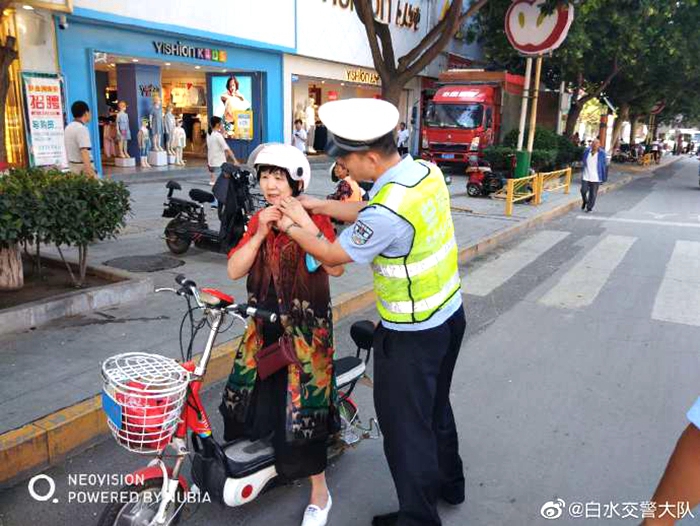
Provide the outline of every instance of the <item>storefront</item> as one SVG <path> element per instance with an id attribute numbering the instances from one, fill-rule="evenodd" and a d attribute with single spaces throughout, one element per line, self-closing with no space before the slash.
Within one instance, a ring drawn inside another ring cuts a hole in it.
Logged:
<path id="1" fill-rule="evenodd" d="M 106 130 L 116 122 L 119 101 L 125 101 L 129 130 L 128 153 L 140 163 L 138 135 L 145 118 L 149 121 L 152 140 L 156 131 L 166 132 L 160 118 L 170 107 L 175 118 L 181 118 L 187 136 L 186 157 L 205 157 L 205 135 L 211 116 L 219 116 L 225 119 L 225 136 L 235 154 L 242 159 L 260 142 L 283 140 L 282 99 L 282 52 L 287 48 L 273 44 L 265 44 L 214 34 L 207 40 L 203 31 L 126 18 L 114 14 L 76 8 L 56 32 L 60 67 L 65 81 L 66 103 L 68 107 L 76 100 L 85 100 L 93 110 L 93 119 L 90 125 L 93 145 L 100 145 L 101 155 L 95 155 L 95 164 L 101 172 L 102 162 L 111 163 L 115 153 L 111 145 L 105 148 L 105 136 L 114 137 L 114 129 Z M 166 137 L 160 136 L 160 148 L 167 148 Z M 185 31 L 193 36 L 183 38 Z M 152 7 L 163 3 L 157 0 Z"/>

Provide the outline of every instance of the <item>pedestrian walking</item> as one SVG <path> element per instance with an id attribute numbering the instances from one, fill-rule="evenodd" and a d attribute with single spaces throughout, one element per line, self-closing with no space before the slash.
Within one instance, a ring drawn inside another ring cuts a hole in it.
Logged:
<path id="1" fill-rule="evenodd" d="M 226 162 L 227 158 L 231 160 L 234 164 L 238 164 L 238 161 L 226 142 L 221 132 L 222 128 L 222 119 L 214 115 L 211 119 L 210 131 L 207 137 L 207 150 L 208 168 L 210 176 L 210 185 L 213 186 L 222 165 Z"/>
<path id="2" fill-rule="evenodd" d="M 397 142 L 398 151 L 401 156 L 407 155 L 409 149 L 409 145 L 410 133 L 407 128 L 405 122 L 400 122 L 400 128 L 398 133 Z"/>
<path id="3" fill-rule="evenodd" d="M 307 142 L 308 136 L 306 131 L 303 127 L 303 121 L 300 119 L 296 119 L 294 123 L 293 142 L 294 147 L 305 153 L 307 148 Z"/>
<path id="4" fill-rule="evenodd" d="M 78 100 L 73 103 L 71 107 L 71 112 L 74 120 L 66 126 L 64 133 L 64 140 L 70 172 L 77 174 L 84 173 L 96 179 L 97 175 L 92 160 L 92 151 L 90 133 L 87 125 L 91 118 L 91 113 L 88 104 L 82 100 Z"/>
<path id="5" fill-rule="evenodd" d="M 582 203 L 581 209 L 587 212 L 591 212 L 594 208 L 597 195 L 600 184 L 606 182 L 607 178 L 607 164 L 606 153 L 600 146 L 600 140 L 596 137 L 592 142 L 590 147 L 586 148 L 583 155 L 583 171 L 581 187 Z"/>
<path id="6" fill-rule="evenodd" d="M 324 264 L 332 266 L 352 262 L 371 264 L 378 309 L 381 320 L 374 333 L 375 406 L 384 437 L 384 449 L 398 497 L 399 511 L 373 518 L 372 525 L 439 526 L 441 522 L 437 509 L 438 498 L 453 505 L 465 500 L 465 482 L 455 422 L 449 398 L 452 377 L 465 330 L 466 321 L 462 302 L 456 243 L 448 190 L 442 173 L 436 165 L 399 156 L 393 134 L 399 116 L 397 108 L 388 102 L 374 99 L 350 99 L 326 103 L 319 109 L 319 116 L 330 132 L 326 152 L 343 163 L 356 180 L 374 180 L 369 203 L 327 201 L 306 197 L 299 200 L 287 198 L 279 205 L 285 217 L 278 224 L 308 253 Z M 305 209 L 354 223 L 333 244 L 320 239 L 304 230 L 311 222 Z"/>

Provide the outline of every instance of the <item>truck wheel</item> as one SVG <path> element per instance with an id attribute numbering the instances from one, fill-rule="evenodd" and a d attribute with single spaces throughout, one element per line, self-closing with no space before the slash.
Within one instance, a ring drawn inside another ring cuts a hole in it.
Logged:
<path id="1" fill-rule="evenodd" d="M 163 479 L 159 478 L 144 480 L 142 484 L 126 485 L 119 490 L 119 494 L 129 495 L 129 499 L 122 499 L 127 502 L 112 502 L 105 508 L 97 522 L 97 526 L 141 526 L 150 524 L 158 510 Z M 175 515 L 176 511 L 184 500 L 184 490 L 180 484 L 176 497 L 176 501 L 170 505 L 166 514 L 166 524 L 173 525 L 179 523 L 182 515 L 182 509 Z"/>
<path id="2" fill-rule="evenodd" d="M 174 219 L 167 224 L 165 230 L 165 238 L 167 247 L 172 253 L 177 255 L 184 254 L 189 248 L 191 241 L 189 238 L 180 237 L 177 233 L 177 228 L 180 224 L 179 220 Z"/>
<path id="3" fill-rule="evenodd" d="M 478 197 L 482 195 L 482 191 L 480 186 L 474 183 L 468 183 L 467 186 L 467 194 L 471 197 Z"/>

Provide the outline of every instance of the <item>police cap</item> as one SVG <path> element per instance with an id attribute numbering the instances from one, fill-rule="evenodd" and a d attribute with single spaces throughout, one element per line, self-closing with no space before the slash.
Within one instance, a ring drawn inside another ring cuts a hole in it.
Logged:
<path id="1" fill-rule="evenodd" d="M 328 129 L 328 139 L 325 152 L 332 157 L 340 157 L 349 153 L 367 151 L 381 138 L 395 129 L 399 119 L 399 111 L 392 103 L 378 99 L 355 98 L 324 103 L 319 109 L 319 117 Z"/>

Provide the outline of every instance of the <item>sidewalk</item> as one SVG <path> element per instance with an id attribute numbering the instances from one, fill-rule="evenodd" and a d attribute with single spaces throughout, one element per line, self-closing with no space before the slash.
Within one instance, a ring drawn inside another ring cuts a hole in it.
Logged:
<path id="1" fill-rule="evenodd" d="M 48 415 L 58 415 L 53 420 L 59 423 L 78 410 L 61 413 L 55 412 L 93 398 L 101 389 L 99 363 L 113 354 L 135 351 L 150 351 L 179 359 L 178 329 L 185 307 L 183 300 L 167 294 L 154 294 L 145 301 L 62 320 L 24 332 L 0 336 L 0 375 L 4 379 L 0 387 L 0 460 L 10 454 L 7 448 L 17 447 L 27 433 L 22 429 L 3 437 L 2 433 L 17 429 Z M 573 184 L 569 195 L 555 193 L 547 195 L 541 206 L 517 205 L 511 218 L 504 216 L 504 201 L 485 198 L 469 198 L 466 194 L 466 178 L 454 175 L 451 187 L 454 223 L 461 261 L 465 262 L 527 229 L 580 205 L 577 182 Z M 121 238 L 92 246 L 89 253 L 90 261 L 99 264 L 117 256 L 167 254 L 161 235 L 166 220 L 160 217 L 163 189 L 161 184 L 132 186 L 135 214 Z M 150 273 L 156 287 L 173 286 L 175 275 L 183 273 L 199 284 L 219 288 L 239 299 L 246 298 L 244 279 L 232 282 L 226 277 L 225 256 L 192 249 L 178 258 L 185 264 L 177 268 Z M 341 279 L 331 279 L 331 291 L 337 316 L 343 317 L 372 303 L 372 276 L 369 266 L 350 264 Z M 638 177 L 651 175 L 651 170 L 612 166 L 608 183 L 601 188 L 601 195 Z M 233 341 L 243 330 L 237 324 L 232 330 L 220 335 L 219 344 Z M 323 194 L 333 184 L 320 180 L 313 193 Z M 229 355 L 222 354 L 222 367 L 230 366 Z M 666 157 L 660 167 L 670 164 L 675 159 Z M 0 484 L 5 479 L 0 468 Z M 221 353 L 231 353 L 230 346 Z M 200 340 L 194 348 L 203 347 Z"/>

